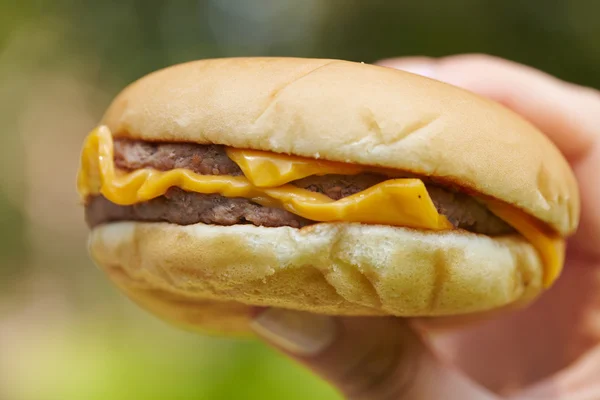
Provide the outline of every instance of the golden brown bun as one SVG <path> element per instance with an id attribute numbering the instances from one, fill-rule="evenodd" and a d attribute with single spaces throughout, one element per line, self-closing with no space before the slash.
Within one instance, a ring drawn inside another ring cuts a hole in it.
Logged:
<path id="1" fill-rule="evenodd" d="M 513 204 L 552 226 L 563 235 L 571 234 L 578 224 L 580 207 L 576 181 L 566 161 L 546 137 L 530 124 L 504 107 L 455 87 L 415 75 L 383 67 L 333 60 L 273 58 L 236 58 L 199 61 L 175 66 L 152 74 L 131 85 L 118 96 L 106 113 L 103 121 L 116 135 L 151 140 L 225 144 L 234 147 L 264 150 L 359 164 L 384 166 L 442 178 L 463 187 Z"/>
<path id="2" fill-rule="evenodd" d="M 542 265 L 534 248 L 520 236 L 495 238 L 458 231 L 440 233 L 419 231 L 403 228 L 343 223 L 316 224 L 302 229 L 257 227 L 252 225 L 220 226 L 199 224 L 186 226 L 162 223 L 121 222 L 98 227 L 91 232 L 90 252 L 94 260 L 124 292 L 136 302 L 164 319 L 187 328 L 224 332 L 244 332 L 251 312 L 251 306 L 275 306 L 335 315 L 367 315 L 436 316 L 479 312 L 498 308 L 514 302 L 528 302 L 542 290 Z"/>

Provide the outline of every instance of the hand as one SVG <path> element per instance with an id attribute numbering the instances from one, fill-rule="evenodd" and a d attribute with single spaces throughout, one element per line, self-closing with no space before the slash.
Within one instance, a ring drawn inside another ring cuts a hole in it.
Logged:
<path id="1" fill-rule="evenodd" d="M 600 239 L 600 92 L 567 83 L 531 68 L 488 56 L 464 55 L 439 59 L 413 58 L 386 60 L 379 64 L 421 74 L 462 87 L 497 101 L 519 113 L 548 135 L 570 162 L 579 182 L 582 199 L 582 217 L 579 232 L 569 241 L 565 271 L 556 284 L 529 308 L 504 315 L 489 321 L 435 334 L 437 322 L 383 318 L 333 318 L 275 309 L 266 310 L 258 315 L 252 325 L 256 333 L 274 346 L 307 366 L 337 387 L 347 397 L 353 399 L 536 399 L 600 399 Z"/>

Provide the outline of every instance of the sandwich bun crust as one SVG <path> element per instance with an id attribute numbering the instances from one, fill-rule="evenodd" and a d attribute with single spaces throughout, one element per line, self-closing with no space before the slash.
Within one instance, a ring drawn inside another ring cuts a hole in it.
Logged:
<path id="1" fill-rule="evenodd" d="M 268 228 L 249 225 L 220 226 L 199 224 L 184 226 L 162 223 L 119 222 L 95 228 L 91 233 L 89 247 L 92 258 L 117 286 L 135 302 L 165 320 L 188 329 L 226 333 L 244 333 L 255 306 L 272 306 L 332 315 L 349 315 L 444 316 L 489 311 L 514 303 L 528 303 L 542 290 L 543 267 L 535 249 L 519 235 L 496 238 L 461 231 L 429 232 L 396 227 L 342 223 L 322 223 L 298 229 L 288 227 Z"/>

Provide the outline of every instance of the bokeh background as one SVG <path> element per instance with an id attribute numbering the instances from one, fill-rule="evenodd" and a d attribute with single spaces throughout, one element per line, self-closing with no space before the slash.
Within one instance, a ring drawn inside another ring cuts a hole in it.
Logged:
<path id="1" fill-rule="evenodd" d="M 538 67 L 564 79 L 600 88 L 600 1 L 588 0 L 489 1 L 479 0 L 386 0 L 113 0 L 0 0 L 0 323 L 0 400 L 251 399 L 337 399 L 337 394 L 324 383 L 261 344 L 249 341 L 201 337 L 173 329 L 132 305 L 114 289 L 86 257 L 86 231 L 74 186 L 81 142 L 115 94 L 129 82 L 149 72 L 171 64 L 208 57 L 261 55 L 324 57 L 370 62 L 383 57 L 420 54 L 435 56 L 468 52 L 486 52 Z"/>

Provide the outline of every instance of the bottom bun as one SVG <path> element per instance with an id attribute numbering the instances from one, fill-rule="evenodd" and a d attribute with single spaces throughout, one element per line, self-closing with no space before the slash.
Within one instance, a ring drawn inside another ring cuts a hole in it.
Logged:
<path id="1" fill-rule="evenodd" d="M 269 228 L 250 225 L 220 226 L 200 224 L 185 226 L 163 223 L 119 222 L 94 228 L 90 237 L 90 253 L 96 264 L 104 270 L 115 284 L 135 302 L 165 320 L 188 329 L 224 333 L 245 333 L 254 306 L 272 306 L 332 315 L 347 315 L 443 316 L 484 312 L 516 303 L 528 303 L 542 290 L 542 263 L 536 251 L 525 239 L 518 235 L 494 238 L 461 231 L 429 232 L 397 227 L 339 223 L 316 224 L 300 229 L 287 227 Z"/>

